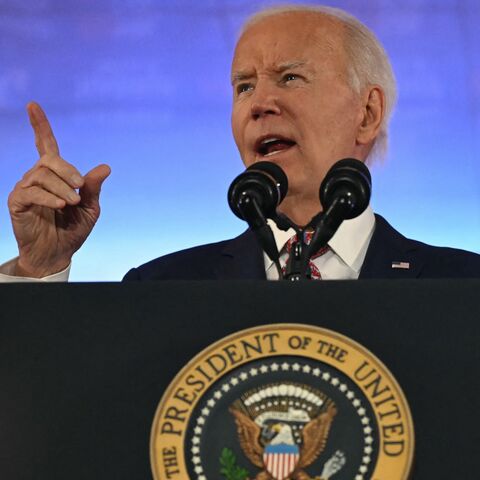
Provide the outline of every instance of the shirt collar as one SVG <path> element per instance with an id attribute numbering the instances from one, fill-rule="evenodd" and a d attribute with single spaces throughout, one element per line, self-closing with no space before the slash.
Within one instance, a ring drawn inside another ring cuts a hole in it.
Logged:
<path id="1" fill-rule="evenodd" d="M 333 252 L 347 265 L 355 271 L 359 272 L 362 266 L 371 237 L 373 233 L 375 222 L 375 218 L 370 205 L 362 214 L 353 219 L 343 221 L 337 231 L 328 243 Z M 280 230 L 273 221 L 269 219 L 268 223 L 272 229 L 276 244 L 279 251 L 283 248 L 285 244 L 296 232 L 292 229 L 286 231 Z M 273 262 L 265 256 L 266 266 L 268 269 Z"/>

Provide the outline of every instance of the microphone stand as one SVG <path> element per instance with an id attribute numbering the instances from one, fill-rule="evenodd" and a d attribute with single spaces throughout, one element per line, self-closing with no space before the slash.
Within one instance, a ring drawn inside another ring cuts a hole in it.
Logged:
<path id="1" fill-rule="evenodd" d="M 307 258 L 308 252 L 308 246 L 305 242 L 304 234 L 306 229 L 310 224 L 305 228 L 301 228 L 290 220 L 286 215 L 277 213 L 273 218 L 279 229 L 286 231 L 291 228 L 295 230 L 297 239 L 292 245 L 286 267 L 285 275 L 282 271 L 280 277 L 278 278 L 294 282 L 302 280 L 311 280 L 311 274 L 309 266 L 309 261 L 310 257 Z"/>
<path id="2" fill-rule="evenodd" d="M 279 252 L 277 248 L 274 236 L 270 226 L 269 226 L 265 217 L 260 208 L 254 195 L 244 194 L 238 203 L 238 208 L 251 229 L 256 236 L 260 245 L 267 255 L 274 263 L 278 273 L 279 279 L 283 278 L 283 275 L 279 260 Z"/>
<path id="3" fill-rule="evenodd" d="M 328 242 L 333 236 L 344 219 L 343 213 L 351 208 L 349 202 L 343 197 L 336 198 L 325 212 L 320 212 L 312 218 L 306 226 L 302 228 L 295 224 L 285 214 L 277 214 L 273 219 L 279 228 L 285 231 L 292 227 L 295 230 L 297 239 L 292 245 L 286 268 L 286 273 L 279 278 L 291 281 L 311 280 L 310 260 L 312 256 L 322 248 L 326 246 Z M 310 229 L 313 229 L 313 235 L 308 245 L 305 241 L 305 232 Z"/>

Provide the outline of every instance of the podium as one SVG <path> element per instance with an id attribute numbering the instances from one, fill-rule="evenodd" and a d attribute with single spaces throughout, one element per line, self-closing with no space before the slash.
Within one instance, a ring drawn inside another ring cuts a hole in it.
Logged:
<path id="1" fill-rule="evenodd" d="M 371 281 L 308 282 L 295 284 L 284 282 L 169 282 L 117 284 L 9 284 L 0 286 L 0 478 L 5 480 L 108 479 L 148 480 L 152 478 L 149 454 L 151 428 L 158 404 L 170 382 L 191 358 L 217 340 L 246 328 L 267 324 L 296 323 L 324 327 L 349 337 L 364 346 L 383 362 L 399 383 L 410 405 L 415 429 L 415 456 L 412 479 L 476 478 L 480 443 L 480 280 Z"/>

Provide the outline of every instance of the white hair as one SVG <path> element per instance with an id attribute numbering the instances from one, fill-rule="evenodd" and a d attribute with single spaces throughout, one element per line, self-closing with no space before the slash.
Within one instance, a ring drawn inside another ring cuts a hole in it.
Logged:
<path id="1" fill-rule="evenodd" d="M 341 22 L 344 28 L 344 46 L 348 61 L 348 71 L 350 87 L 358 94 L 368 86 L 377 85 L 382 89 L 385 95 L 385 114 L 378 134 L 366 161 L 370 164 L 374 158 L 382 159 L 386 157 L 388 144 L 388 126 L 397 98 L 397 87 L 393 70 L 385 50 L 373 32 L 357 19 L 345 11 L 335 8 L 326 6 L 302 5 L 297 4 L 273 7 L 258 12 L 249 18 L 243 25 L 242 34 L 254 24 L 264 19 L 272 16 L 295 12 L 316 13 L 323 16 L 331 17 Z"/>

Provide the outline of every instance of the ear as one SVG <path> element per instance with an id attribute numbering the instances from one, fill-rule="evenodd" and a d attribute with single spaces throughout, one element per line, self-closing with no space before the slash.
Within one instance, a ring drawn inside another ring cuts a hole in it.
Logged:
<path id="1" fill-rule="evenodd" d="M 385 114 L 385 95 L 381 87 L 375 85 L 367 88 L 362 99 L 364 107 L 363 108 L 363 116 L 357 134 L 356 140 L 358 145 L 369 145 L 377 136 Z"/>

